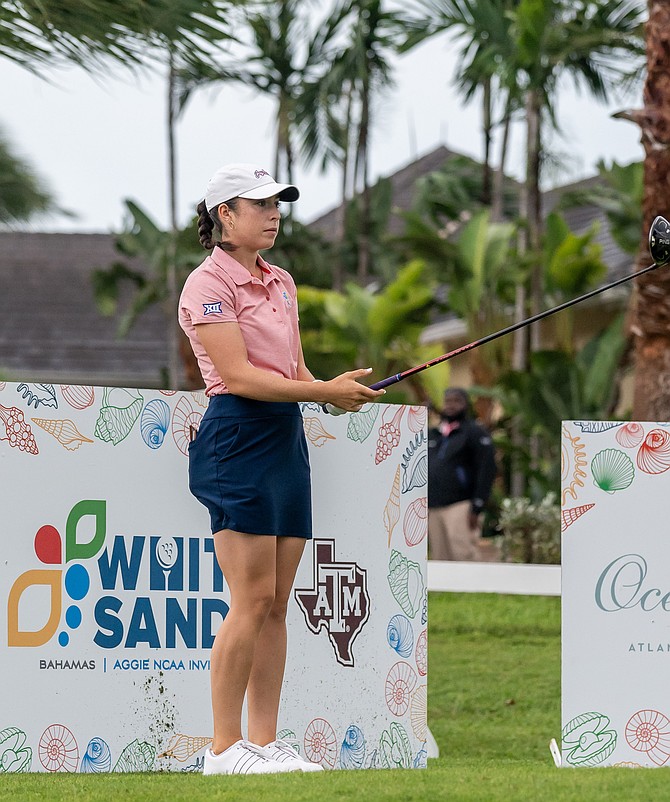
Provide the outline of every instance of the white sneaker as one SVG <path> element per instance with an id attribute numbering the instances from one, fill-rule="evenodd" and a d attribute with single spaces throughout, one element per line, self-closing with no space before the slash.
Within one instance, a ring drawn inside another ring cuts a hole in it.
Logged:
<path id="1" fill-rule="evenodd" d="M 205 753 L 203 771 L 203 775 L 224 774 L 258 774 L 288 772 L 300 770 L 300 766 L 285 765 L 274 760 L 260 747 L 246 740 L 239 740 L 221 753 L 215 755 L 209 748 Z"/>
<path id="2" fill-rule="evenodd" d="M 281 739 L 278 739 L 263 747 L 263 750 L 272 760 L 286 766 L 295 766 L 295 770 L 299 770 L 305 772 L 315 772 L 324 770 L 322 766 L 305 759 L 293 748 L 289 742 Z"/>

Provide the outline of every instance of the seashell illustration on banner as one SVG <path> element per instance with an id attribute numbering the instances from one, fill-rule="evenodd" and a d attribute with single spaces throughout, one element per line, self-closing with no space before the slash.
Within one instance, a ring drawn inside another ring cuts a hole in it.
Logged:
<path id="1" fill-rule="evenodd" d="M 415 437 L 404 452 L 401 460 L 401 464 L 403 472 L 402 479 L 402 492 L 404 493 L 416 488 L 421 487 L 426 485 L 428 480 L 428 456 L 427 449 L 423 445 L 426 441 L 425 433 L 422 431 L 415 435 Z"/>
<path id="2" fill-rule="evenodd" d="M 427 501 L 427 497 L 421 497 L 414 500 L 408 507 L 405 513 L 403 521 L 403 532 L 405 541 L 409 547 L 417 545 L 423 541 L 427 533 L 428 512 Z"/>
<path id="3" fill-rule="evenodd" d="M 204 391 L 191 391 L 191 397 L 196 405 L 206 410 L 209 404 L 209 400 L 207 396 Z"/>
<path id="4" fill-rule="evenodd" d="M 96 422 L 94 435 L 103 441 L 117 445 L 127 437 L 141 413 L 143 405 L 143 396 L 136 390 L 116 388 L 103 388 L 103 398 L 98 418 Z"/>
<path id="5" fill-rule="evenodd" d="M 584 480 L 587 474 L 584 470 L 587 464 L 585 446 L 578 435 L 573 437 L 564 425 L 562 431 L 561 469 L 562 493 L 562 505 L 566 503 L 568 495 L 577 500 L 578 488 L 584 488 Z"/>
<path id="6" fill-rule="evenodd" d="M 111 752 L 109 746 L 103 739 L 97 737 L 90 740 L 85 753 L 81 760 L 80 773 L 100 773 L 109 772 L 111 768 Z"/>
<path id="7" fill-rule="evenodd" d="M 561 532 L 563 532 L 579 518 L 595 506 L 594 502 L 589 504 L 583 505 L 574 508 L 564 509 L 561 512 Z"/>
<path id="8" fill-rule="evenodd" d="M 412 694 L 410 708 L 410 720 L 412 729 L 418 740 L 422 742 L 426 740 L 428 727 L 427 722 L 427 684 L 417 686 Z"/>
<path id="9" fill-rule="evenodd" d="M 176 394 L 178 392 L 175 390 L 159 390 L 160 393 L 166 396 L 172 396 Z"/>
<path id="10" fill-rule="evenodd" d="M 427 631 L 425 628 L 420 634 L 417 640 L 415 651 L 415 660 L 418 672 L 422 676 L 427 676 L 427 661 L 428 657 L 427 642 Z"/>
<path id="11" fill-rule="evenodd" d="M 423 406 L 411 406 L 408 411 L 408 417 L 407 421 L 409 427 L 412 432 L 417 433 L 424 430 L 427 422 L 427 407 Z"/>
<path id="12" fill-rule="evenodd" d="M 68 419 L 60 420 L 53 420 L 37 418 L 31 418 L 32 422 L 54 437 L 66 450 L 73 451 L 78 449 L 82 443 L 93 443 L 94 441 L 86 437 L 78 431 L 73 421 Z"/>
<path id="13" fill-rule="evenodd" d="M 625 424 L 618 429 L 615 436 L 616 441 L 624 448 L 635 448 L 641 443 L 644 438 L 644 430 L 642 425 L 636 422 L 631 422 Z"/>
<path id="14" fill-rule="evenodd" d="M 0 441 L 7 441 L 10 447 L 16 448 L 36 456 L 39 452 L 30 424 L 26 423 L 23 411 L 16 407 L 5 407 L 0 404 L 0 419 L 5 427 L 5 437 L 0 437 Z"/>
<path id="15" fill-rule="evenodd" d="M 635 474 L 633 462 L 628 455 L 617 449 L 603 449 L 596 454 L 591 463 L 591 471 L 594 483 L 601 489 L 610 494 L 627 488 L 632 484 Z"/>
<path id="16" fill-rule="evenodd" d="M 383 520 L 388 536 L 388 541 L 387 545 L 390 545 L 393 530 L 400 516 L 400 466 L 397 466 L 390 494 L 384 509 Z"/>
<path id="17" fill-rule="evenodd" d="M 647 434 L 639 448 L 637 455 L 637 465 L 640 470 L 648 474 L 656 475 L 664 472 L 670 468 L 670 433 L 664 430 L 656 428 L 652 430 Z"/>
<path id="18" fill-rule="evenodd" d="M 390 456 L 392 450 L 399 445 L 401 436 L 400 425 L 401 420 L 406 408 L 401 405 L 394 414 L 392 413 L 393 407 L 388 406 L 384 411 L 382 418 L 382 424 L 379 429 L 375 457 L 375 464 L 379 464 Z M 387 414 L 393 414 L 392 419 L 387 422 L 386 419 Z"/>
<path id="19" fill-rule="evenodd" d="M 384 768 L 410 768 L 412 765 L 412 753 L 410 741 L 405 728 L 397 722 L 392 722 L 387 730 L 382 731 L 379 743 L 378 765 Z"/>
<path id="20" fill-rule="evenodd" d="M 51 772 L 76 772 L 79 761 L 79 749 L 75 737 L 67 727 L 59 724 L 53 724 L 46 728 L 40 738 L 38 745 L 38 757 L 45 770 Z"/>
<path id="21" fill-rule="evenodd" d="M 575 766 L 595 766 L 605 761 L 612 753 L 616 747 L 617 735 L 614 730 L 609 730 L 610 721 L 608 717 L 598 712 L 587 712 L 574 718 L 564 726 L 561 737 L 563 752 L 567 751 L 566 762 Z"/>
<path id="22" fill-rule="evenodd" d="M 40 404 L 47 407 L 58 408 L 58 403 L 54 386 L 50 384 L 32 383 L 31 384 L 21 383 L 15 388 L 27 402 L 28 406 L 34 405 L 36 410 Z"/>
<path id="23" fill-rule="evenodd" d="M 163 399 L 153 399 L 147 403 L 142 412 L 140 420 L 140 430 L 142 438 L 148 447 L 155 450 L 162 445 L 166 433 L 170 425 L 171 414 L 169 405 Z"/>
<path id="24" fill-rule="evenodd" d="M 322 718 L 315 718 L 309 724 L 306 729 L 304 739 L 305 756 L 312 762 L 321 764 L 330 768 L 334 767 L 337 757 L 337 741 L 334 730 L 328 721 Z"/>
<path id="25" fill-rule="evenodd" d="M 189 758 L 209 745 L 214 739 L 202 736 L 190 736 L 178 733 L 173 735 L 165 751 L 158 755 L 157 758 L 171 757 L 180 762 L 186 762 Z"/>
<path id="26" fill-rule="evenodd" d="M 6 382 L 4 381 L 0 381 L 0 391 L 4 390 L 6 386 Z"/>
<path id="27" fill-rule="evenodd" d="M 625 737 L 627 742 L 635 751 L 644 752 L 651 761 L 658 766 L 664 765 L 670 756 L 670 719 L 661 712 L 650 709 L 644 709 L 638 711 L 631 716 L 625 727 Z"/>
<path id="28" fill-rule="evenodd" d="M 61 394 L 69 405 L 78 410 L 82 410 L 89 407 L 94 403 L 95 397 L 94 389 L 92 386 L 76 385 L 60 385 Z"/>
<path id="29" fill-rule="evenodd" d="M 575 425 L 579 426 L 583 433 L 602 433 L 611 429 L 616 428 L 623 424 L 620 422 L 592 421 L 575 421 Z"/>
<path id="30" fill-rule="evenodd" d="M 303 423 L 305 434 L 309 441 L 316 447 L 322 447 L 327 440 L 336 440 L 335 436 L 327 432 L 318 417 L 308 417 L 303 419 Z"/>
<path id="31" fill-rule="evenodd" d="M 0 731 L 0 772 L 9 773 L 25 773 L 30 771 L 32 760 L 32 751 L 31 747 L 25 745 L 26 737 L 26 733 L 15 727 L 9 727 Z"/>
<path id="32" fill-rule="evenodd" d="M 376 403 L 365 406 L 358 412 L 350 414 L 347 429 L 347 437 L 352 440 L 358 442 L 363 442 L 371 433 L 377 418 L 379 411 L 379 404 Z"/>
<path id="33" fill-rule="evenodd" d="M 407 617 L 401 614 L 396 614 L 391 618 L 387 627 L 387 640 L 392 649 L 398 653 L 398 655 L 406 659 L 411 655 L 414 645 L 414 637 L 411 623 Z"/>
<path id="34" fill-rule="evenodd" d="M 188 445 L 191 440 L 191 429 L 198 431 L 203 415 L 203 413 L 195 409 L 191 400 L 187 396 L 183 396 L 177 403 L 174 410 L 172 418 L 172 432 L 175 443 L 177 447 L 184 455 L 188 455 Z"/>
<path id="35" fill-rule="evenodd" d="M 134 772 L 151 771 L 154 767 L 156 751 L 155 747 L 147 742 L 140 742 L 139 739 L 135 739 L 124 748 L 113 770 L 118 773 L 125 772 Z"/>
<path id="36" fill-rule="evenodd" d="M 410 664 L 403 661 L 399 661 L 392 666 L 388 673 L 385 683 L 385 699 L 387 706 L 393 715 L 401 717 L 406 713 L 409 708 L 412 693 L 417 683 L 416 673 Z"/>
<path id="37" fill-rule="evenodd" d="M 392 594 L 403 611 L 410 618 L 414 618 L 424 601 L 425 587 L 423 578 L 419 564 L 409 560 L 395 549 L 391 552 L 389 564 L 389 573 L 387 577 Z"/>
<path id="38" fill-rule="evenodd" d="M 340 750 L 340 766 L 344 769 L 360 769 L 364 767 L 366 751 L 366 741 L 362 731 L 357 725 L 350 725 L 347 729 Z"/>
<path id="39" fill-rule="evenodd" d="M 301 754 L 300 743 L 296 736 L 296 731 L 286 728 L 277 732 L 276 740 L 282 740 L 287 741 L 297 754 Z"/>

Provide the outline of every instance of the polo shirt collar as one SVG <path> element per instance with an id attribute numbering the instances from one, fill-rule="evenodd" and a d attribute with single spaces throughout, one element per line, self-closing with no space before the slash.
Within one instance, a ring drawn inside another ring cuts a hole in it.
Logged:
<path id="1" fill-rule="evenodd" d="M 249 271 L 228 253 L 219 247 L 215 247 L 211 253 L 211 257 L 216 264 L 223 269 L 238 286 L 250 283 L 253 277 Z M 266 276 L 265 282 L 279 279 L 271 264 L 267 263 L 259 254 L 258 259 L 258 263 Z"/>

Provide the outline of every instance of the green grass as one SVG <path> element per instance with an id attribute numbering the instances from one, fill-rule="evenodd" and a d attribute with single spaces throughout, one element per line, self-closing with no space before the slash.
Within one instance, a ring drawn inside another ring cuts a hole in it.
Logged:
<path id="1" fill-rule="evenodd" d="M 266 777 L 206 777 L 191 774 L 109 775 L 1 775 L 0 800 L 35 802 L 42 800 L 101 802 L 128 800 L 135 802 L 230 802 L 237 800 L 268 802 L 327 802 L 334 800 L 357 802 L 404 802 L 446 800 L 453 802 L 507 802 L 524 799 L 534 802 L 632 802 L 669 797 L 667 771 L 618 769 L 555 769 L 547 746 L 551 737 L 560 737 L 560 600 L 553 598 L 463 594 L 431 594 L 429 605 L 429 724 L 442 752 L 439 759 L 429 761 L 428 770 L 344 772 Z"/>

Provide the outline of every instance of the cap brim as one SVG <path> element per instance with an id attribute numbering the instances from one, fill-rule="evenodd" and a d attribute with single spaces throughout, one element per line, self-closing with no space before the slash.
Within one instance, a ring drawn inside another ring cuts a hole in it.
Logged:
<path id="1" fill-rule="evenodd" d="M 257 200 L 268 198 L 277 195 L 281 201 L 292 202 L 296 201 L 299 197 L 299 189 L 293 185 L 280 184 L 272 182 L 239 195 L 241 198 Z"/>

